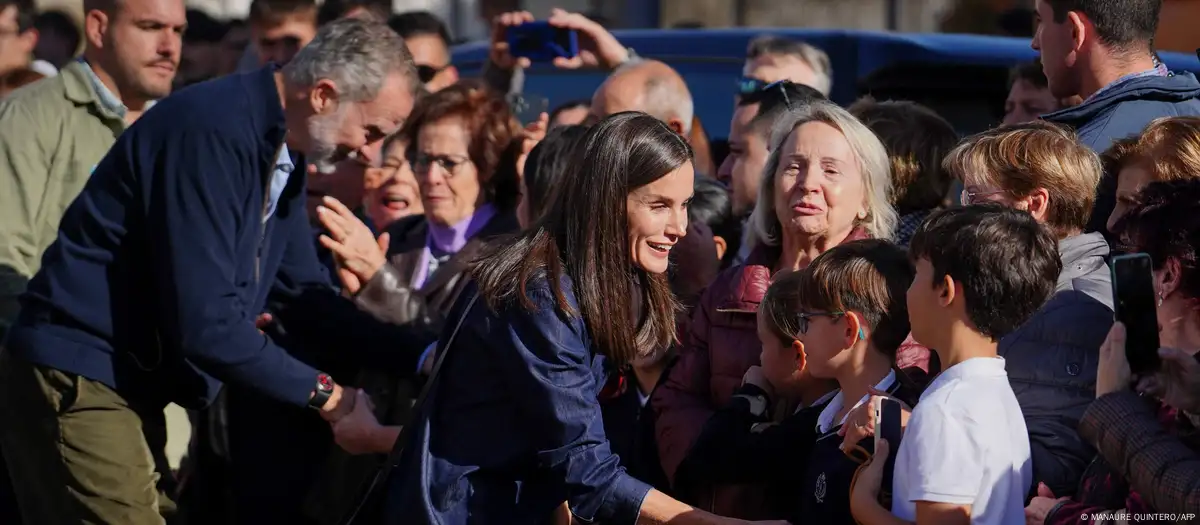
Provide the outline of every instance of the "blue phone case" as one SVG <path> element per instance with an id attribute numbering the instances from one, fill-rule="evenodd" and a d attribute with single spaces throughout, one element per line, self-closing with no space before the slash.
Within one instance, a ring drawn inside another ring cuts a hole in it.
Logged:
<path id="1" fill-rule="evenodd" d="M 578 36 L 574 30 L 562 29 L 555 27 L 544 21 L 535 21 L 508 28 L 506 32 L 506 39 L 509 45 L 510 53 L 515 57 L 521 57 L 528 58 L 533 61 L 550 61 L 557 57 L 570 58 L 579 55 Z"/>

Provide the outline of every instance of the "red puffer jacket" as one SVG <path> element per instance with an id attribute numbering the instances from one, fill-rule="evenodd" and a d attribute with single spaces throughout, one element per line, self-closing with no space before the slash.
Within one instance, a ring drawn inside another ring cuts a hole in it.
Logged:
<path id="1" fill-rule="evenodd" d="M 664 470 L 673 484 L 676 470 L 715 409 L 727 403 L 750 366 L 758 365 L 761 347 L 756 328 L 756 312 L 770 284 L 771 272 L 777 257 L 763 249 L 756 249 L 744 264 L 727 269 L 707 288 L 695 310 L 678 360 L 666 379 L 653 393 L 651 404 L 656 413 L 656 440 Z M 747 519 L 770 519 L 764 513 L 761 487 L 739 486 L 715 487 L 699 498 L 689 493 L 689 503 L 719 515 Z M 923 371 L 928 367 L 929 351 L 909 338 L 900 348 L 897 357 L 899 368 L 918 367 Z M 857 230 L 847 240 L 866 239 L 865 233 Z M 922 384 L 925 374 L 909 373 Z"/>

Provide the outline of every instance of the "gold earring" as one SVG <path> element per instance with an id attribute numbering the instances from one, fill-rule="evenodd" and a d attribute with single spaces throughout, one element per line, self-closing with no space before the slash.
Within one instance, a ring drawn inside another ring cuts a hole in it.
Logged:
<path id="1" fill-rule="evenodd" d="M 1158 292 L 1158 297 L 1157 306 L 1160 307 L 1162 306 L 1164 301 L 1164 297 L 1162 292 Z"/>

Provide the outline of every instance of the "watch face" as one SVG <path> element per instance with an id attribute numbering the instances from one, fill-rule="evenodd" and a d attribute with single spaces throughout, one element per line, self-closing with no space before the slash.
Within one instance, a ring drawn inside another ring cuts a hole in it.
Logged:
<path id="1" fill-rule="evenodd" d="M 318 377 L 318 389 L 325 391 L 331 391 L 333 388 L 333 382 L 331 378 L 326 374 L 320 374 Z"/>

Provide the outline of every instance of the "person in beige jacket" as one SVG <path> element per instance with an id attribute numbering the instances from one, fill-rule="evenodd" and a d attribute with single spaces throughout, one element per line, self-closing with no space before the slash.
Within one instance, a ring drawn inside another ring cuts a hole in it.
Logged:
<path id="1" fill-rule="evenodd" d="M 55 240 L 61 217 L 87 181 L 92 170 L 113 144 L 117 136 L 156 100 L 168 95 L 180 58 L 182 32 L 187 23 L 183 0 L 85 0 L 84 32 L 86 47 L 82 57 L 64 67 L 60 74 L 19 89 L 0 101 L 0 342 L 19 311 L 18 297 L 40 266 L 42 252 Z"/>

